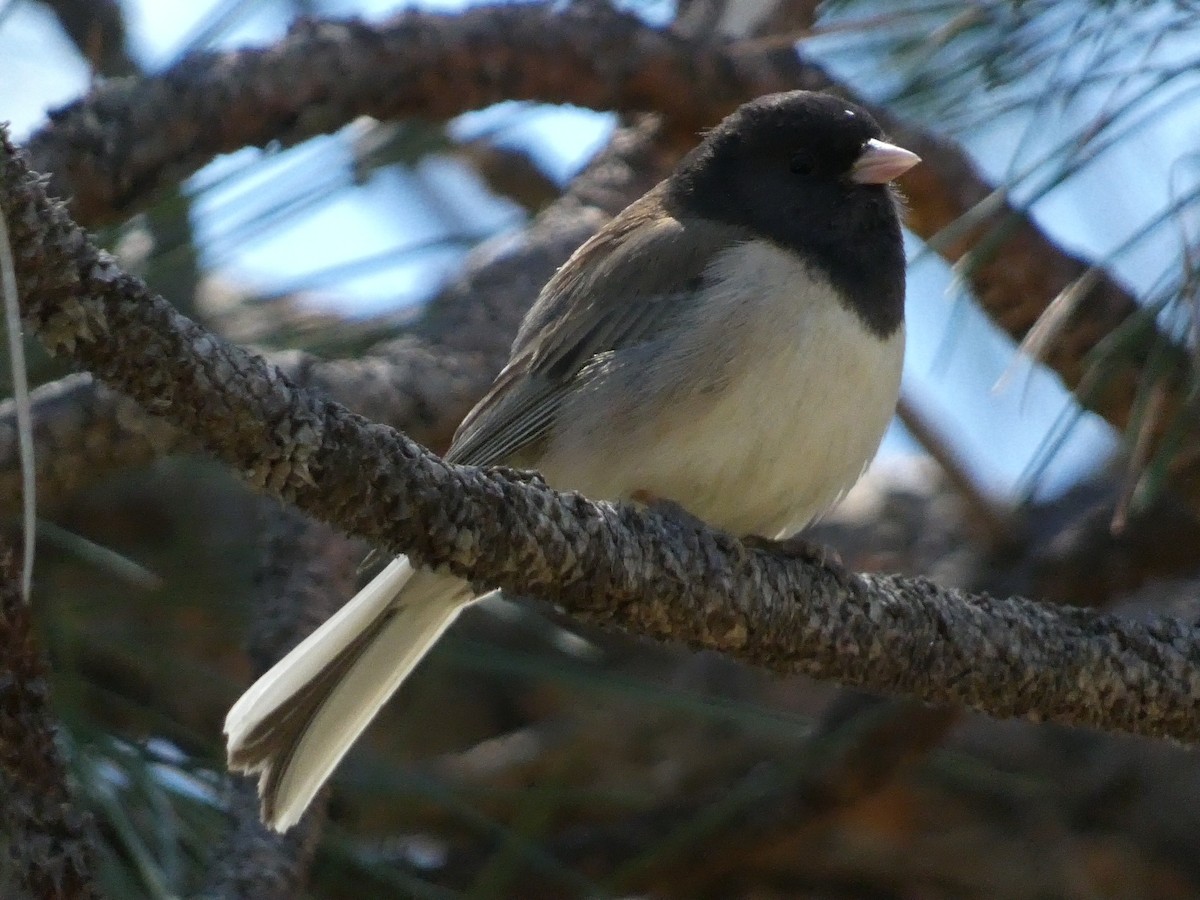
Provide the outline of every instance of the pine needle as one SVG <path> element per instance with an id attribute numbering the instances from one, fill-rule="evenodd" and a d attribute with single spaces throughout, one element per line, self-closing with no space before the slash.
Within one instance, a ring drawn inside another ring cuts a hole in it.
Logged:
<path id="1" fill-rule="evenodd" d="M 22 482 L 22 510 L 24 547 L 22 573 L 22 596 L 27 605 L 30 599 L 36 540 L 36 479 L 32 422 L 32 416 L 14 262 L 7 227 L 7 214 L 0 208 L 0 294 L 3 300 L 18 433 L 18 441 Z"/>

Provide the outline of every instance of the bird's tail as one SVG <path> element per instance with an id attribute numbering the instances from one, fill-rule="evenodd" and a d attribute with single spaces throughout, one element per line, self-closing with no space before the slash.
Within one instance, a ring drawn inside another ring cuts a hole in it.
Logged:
<path id="1" fill-rule="evenodd" d="M 406 558 L 400 556 L 320 627 L 249 688 L 228 713 L 225 723 L 229 768 L 258 775 L 263 821 L 281 833 L 296 823 L 322 785 L 370 721 L 471 599 L 469 586 L 460 579 L 413 568 Z"/>

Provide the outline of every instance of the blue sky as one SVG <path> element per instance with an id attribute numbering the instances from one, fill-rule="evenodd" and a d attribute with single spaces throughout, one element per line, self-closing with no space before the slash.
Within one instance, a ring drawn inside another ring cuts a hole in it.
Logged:
<path id="1" fill-rule="evenodd" d="M 424 300 L 457 268 L 467 240 L 520 226 L 521 211 L 491 197 L 466 168 L 446 159 L 428 160 L 414 171 L 384 170 L 361 185 L 351 184 L 350 167 L 355 130 L 351 128 L 268 158 L 250 149 L 218 160 L 190 180 L 197 197 L 193 214 L 209 267 L 226 278 L 267 292 L 305 284 L 323 301 L 357 316 Z M 1053 376 L 1023 363 L 1014 364 L 1013 348 L 959 292 L 947 267 L 915 240 L 910 242 L 909 350 L 905 376 L 906 391 L 954 441 L 984 486 L 998 495 L 1013 496 L 1026 486 L 1032 463 L 1071 403 Z M 1032 213 L 1057 242 L 1090 258 L 1103 259 L 1183 185 L 1195 183 L 1195 166 L 1183 158 L 1197 143 L 1197 102 L 1184 98 L 1168 111 L 1151 115 L 1124 142 L 1035 203 Z M 39 6 L 20 2 L 0 24 L 0 116 L 11 121 L 18 136 L 38 126 L 46 109 L 75 97 L 86 88 L 87 70 Z M 565 182 L 605 140 L 613 119 L 603 112 L 510 105 L 461 117 L 454 125 L 458 135 L 494 133 L 498 140 L 527 148 L 554 178 Z M 1007 116 L 960 136 L 986 174 L 997 182 L 1028 165 L 1102 109 L 1105 97 L 1084 95 L 1072 106 L 1041 111 L 1038 117 Z M 192 38 L 217 2 L 173 3 L 140 0 L 126 3 L 136 55 L 149 70 L 163 66 Z M 1115 441 L 1107 426 L 1085 415 L 1055 453 L 1039 484 L 1042 494 L 1060 490 L 1111 452 Z M 1145 242 L 1114 261 L 1113 271 L 1133 288 L 1146 290 L 1178 251 L 1178 238 Z M 214 46 L 262 44 L 280 37 L 286 25 L 282 4 L 263 2 L 229 25 Z M 867 95 L 883 93 L 886 79 L 831 42 L 813 41 L 806 47 Z M 256 227 L 257 218 L 294 193 L 299 183 L 315 193 L 310 206 L 270 228 Z M 379 16 L 399 7 L 392 3 L 342 1 L 319 4 L 324 13 Z M 911 452 L 912 446 L 896 428 L 883 448 L 885 457 Z M 366 257 L 377 261 L 353 277 L 337 277 L 329 270 Z M 405 251 L 450 238 L 435 250 Z M 427 8 L 459 8 L 456 3 L 420 3 Z"/>

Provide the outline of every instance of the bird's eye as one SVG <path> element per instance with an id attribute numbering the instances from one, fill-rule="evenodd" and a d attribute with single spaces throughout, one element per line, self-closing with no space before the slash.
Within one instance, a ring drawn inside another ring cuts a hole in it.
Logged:
<path id="1" fill-rule="evenodd" d="M 804 149 L 796 152 L 791 158 L 790 163 L 790 171 L 795 174 L 802 175 L 807 175 L 812 173 L 815 164 L 812 154 Z"/>

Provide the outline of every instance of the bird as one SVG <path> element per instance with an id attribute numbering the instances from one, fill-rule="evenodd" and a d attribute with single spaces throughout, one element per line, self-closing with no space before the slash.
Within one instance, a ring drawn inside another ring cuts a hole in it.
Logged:
<path id="1" fill-rule="evenodd" d="M 905 256 L 901 223 L 903 201 L 893 181 L 920 161 L 917 155 L 889 141 L 867 110 L 829 93 L 794 91 L 762 96 L 742 105 L 706 134 L 669 175 L 580 246 L 547 282 L 522 322 L 506 366 L 462 422 L 444 459 L 457 464 L 535 469 L 549 486 L 600 500 L 663 504 L 729 533 L 769 539 L 796 533 L 825 512 L 857 481 L 877 450 L 897 403 L 904 351 Z M 468 583 L 447 573 L 415 567 L 401 555 L 247 690 L 229 711 L 224 727 L 230 769 L 258 776 L 263 823 L 282 833 L 293 826 L 365 728 L 463 609 L 477 599 Z"/>

